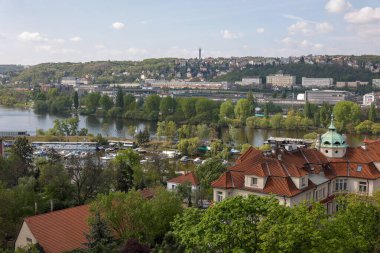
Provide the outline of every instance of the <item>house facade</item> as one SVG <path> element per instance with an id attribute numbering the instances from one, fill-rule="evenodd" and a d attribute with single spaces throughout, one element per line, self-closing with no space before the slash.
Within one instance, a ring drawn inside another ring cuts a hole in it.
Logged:
<path id="1" fill-rule="evenodd" d="M 171 179 L 167 181 L 167 190 L 172 191 L 172 190 L 176 190 L 179 185 L 187 182 L 191 184 L 191 188 L 194 193 L 197 190 L 199 190 L 199 183 L 194 173 L 192 172 L 190 172 Z"/>
<path id="2" fill-rule="evenodd" d="M 366 142 L 364 146 L 358 147 L 348 147 L 343 136 L 338 133 L 332 122 L 327 132 L 319 138 L 315 148 L 298 148 L 290 151 L 285 148 L 273 149 L 267 152 L 262 152 L 250 147 L 237 161 L 236 164 L 212 183 L 214 201 L 219 202 L 226 198 L 233 196 L 254 194 L 260 196 L 274 196 L 280 203 L 291 207 L 302 202 L 320 202 L 324 204 L 328 213 L 334 213 L 339 207 L 335 199 L 336 196 L 342 193 L 353 193 L 371 196 L 376 190 L 380 189 L 380 141 Z"/>

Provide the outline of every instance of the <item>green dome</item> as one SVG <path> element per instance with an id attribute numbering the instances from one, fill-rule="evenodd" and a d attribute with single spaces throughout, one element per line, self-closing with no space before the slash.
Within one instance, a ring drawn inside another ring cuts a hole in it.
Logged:
<path id="1" fill-rule="evenodd" d="M 348 146 L 347 145 L 344 138 L 341 134 L 337 133 L 336 129 L 333 123 L 333 119 L 332 117 L 331 123 L 327 132 L 321 136 L 321 142 L 320 144 L 322 148 L 345 148 Z"/>

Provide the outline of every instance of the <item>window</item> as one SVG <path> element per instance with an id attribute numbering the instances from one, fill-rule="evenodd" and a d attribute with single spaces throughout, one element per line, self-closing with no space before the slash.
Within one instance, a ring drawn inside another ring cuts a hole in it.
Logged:
<path id="1" fill-rule="evenodd" d="M 338 152 L 338 150 L 335 150 L 335 154 L 339 153 Z"/>
<path id="2" fill-rule="evenodd" d="M 359 192 L 364 193 L 368 192 L 367 191 L 367 182 L 359 182 Z"/>
<path id="3" fill-rule="evenodd" d="M 328 150 L 325 150 L 325 153 L 328 153 Z"/>
<path id="4" fill-rule="evenodd" d="M 217 194 L 217 202 L 221 202 L 223 199 L 223 192 L 218 191 Z"/>
<path id="5" fill-rule="evenodd" d="M 306 185 L 306 181 L 304 177 L 302 177 L 301 180 L 301 186 L 305 186 Z"/>
<path id="6" fill-rule="evenodd" d="M 347 189 L 347 179 L 337 179 L 335 182 L 335 191 L 346 191 Z"/>
<path id="7" fill-rule="evenodd" d="M 26 237 L 27 244 L 28 243 L 33 243 L 32 239 L 28 237 Z"/>
<path id="8" fill-rule="evenodd" d="M 257 186 L 258 179 L 254 177 L 252 177 L 251 180 L 251 185 L 253 186 Z"/>
<path id="9" fill-rule="evenodd" d="M 360 172 L 362 171 L 362 166 L 363 165 L 359 164 L 357 166 L 357 171 Z"/>
<path id="10" fill-rule="evenodd" d="M 173 183 L 172 188 L 173 191 L 175 189 L 175 185 Z"/>
<path id="11" fill-rule="evenodd" d="M 315 199 L 316 201 L 321 200 L 325 198 L 325 188 L 323 188 L 318 190 L 317 189 L 315 196 L 316 194 Z"/>

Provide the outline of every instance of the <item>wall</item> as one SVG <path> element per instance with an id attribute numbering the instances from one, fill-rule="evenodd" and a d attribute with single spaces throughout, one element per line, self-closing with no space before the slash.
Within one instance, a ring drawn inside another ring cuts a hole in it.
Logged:
<path id="1" fill-rule="evenodd" d="M 27 243 L 27 238 L 33 239 L 31 243 L 36 244 L 37 242 L 36 238 L 33 235 L 26 223 L 27 222 L 24 222 L 15 243 L 15 249 L 27 246 L 29 243 L 28 241 Z"/>

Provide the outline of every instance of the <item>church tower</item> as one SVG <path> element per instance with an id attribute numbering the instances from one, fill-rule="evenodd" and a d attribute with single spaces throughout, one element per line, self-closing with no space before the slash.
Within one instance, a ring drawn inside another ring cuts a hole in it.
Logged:
<path id="1" fill-rule="evenodd" d="M 332 114 L 331 119 L 331 123 L 329 127 L 327 132 L 321 136 L 320 140 L 319 147 L 320 152 L 324 154 L 326 157 L 331 158 L 342 158 L 346 153 L 347 145 L 345 139 L 342 135 L 337 132 L 333 122 L 334 119 Z"/>

